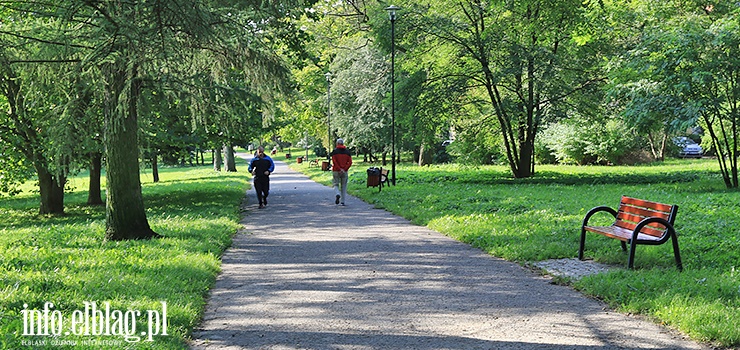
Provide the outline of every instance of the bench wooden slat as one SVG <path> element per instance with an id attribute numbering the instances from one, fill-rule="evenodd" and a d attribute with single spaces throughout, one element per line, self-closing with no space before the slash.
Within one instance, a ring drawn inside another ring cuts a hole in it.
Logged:
<path id="1" fill-rule="evenodd" d="M 583 228 L 588 231 L 604 235 L 611 238 L 618 239 L 625 242 L 629 241 L 632 237 L 633 229 L 627 229 L 619 227 L 613 226 L 587 226 Z M 643 241 L 658 241 L 660 238 L 653 235 L 643 234 L 642 232 L 638 234 L 638 240 Z"/>
<path id="2" fill-rule="evenodd" d="M 661 217 L 667 220 L 670 216 L 670 212 L 666 212 L 647 209 L 638 207 L 622 206 L 619 211 L 626 213 L 642 217 Z"/>
<path id="3" fill-rule="evenodd" d="M 623 196 L 620 201 L 617 217 L 614 225 L 629 230 L 634 230 L 639 222 L 648 217 L 658 217 L 664 219 L 672 224 L 671 214 L 674 206 L 665 204 Z M 657 223 L 646 225 L 641 231 L 641 233 L 657 237 L 663 237 L 665 234 L 665 227 Z"/>
<path id="4" fill-rule="evenodd" d="M 649 225 L 645 226 L 641 229 L 640 233 L 652 236 L 659 238 L 665 234 L 665 230 L 657 229 Z M 626 222 L 620 222 L 620 224 L 614 226 L 620 228 L 632 231 L 637 227 L 637 224 L 630 223 Z"/>
<path id="5" fill-rule="evenodd" d="M 660 215 L 650 216 L 636 215 L 627 213 L 620 211 L 617 216 L 617 222 L 639 223 L 641 221 L 646 218 L 651 217 L 659 217 L 664 219 L 668 222 L 669 217 Z"/>
<path id="6" fill-rule="evenodd" d="M 634 230 L 639 222 L 647 217 L 642 216 L 630 215 L 620 212 L 614 225 L 622 228 L 630 230 Z M 651 223 L 644 227 L 641 232 L 646 234 L 658 237 L 662 237 L 665 231 L 665 227 L 658 223 Z M 664 216 L 663 218 L 667 220 Z"/>
<path id="7" fill-rule="evenodd" d="M 635 198 L 624 196 L 622 198 L 622 202 L 634 206 L 639 206 L 649 208 L 651 208 L 665 212 L 671 212 L 673 205 L 669 205 L 667 204 L 649 201 Z"/>

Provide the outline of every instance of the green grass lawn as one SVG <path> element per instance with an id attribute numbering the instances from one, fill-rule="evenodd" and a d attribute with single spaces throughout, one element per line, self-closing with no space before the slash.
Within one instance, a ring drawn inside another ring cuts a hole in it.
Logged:
<path id="1" fill-rule="evenodd" d="M 727 347 L 740 345 L 740 236 L 740 192 L 726 190 L 712 160 L 671 161 L 656 165 L 629 167 L 589 167 L 537 166 L 537 175 L 529 179 L 513 180 L 504 166 L 468 167 L 456 165 L 421 167 L 405 164 L 398 166 L 398 186 L 379 189 L 365 187 L 367 163 L 356 161 L 350 175 L 350 192 L 381 208 L 394 212 L 503 258 L 524 264 L 545 259 L 577 257 L 580 222 L 587 210 L 598 205 L 617 205 L 621 194 L 680 205 L 676 225 L 685 271 L 677 272 L 669 245 L 638 247 L 635 271 L 622 269 L 571 283 L 576 288 L 624 312 L 640 313 L 700 340 Z M 47 340 L 47 348 L 61 348 L 51 343 L 54 338 L 81 342 L 92 339 L 118 340 L 108 348 L 181 349 L 200 320 L 207 296 L 219 270 L 220 256 L 239 227 L 239 206 L 249 185 L 242 160 L 239 174 L 215 173 L 208 167 L 162 168 L 160 183 L 152 184 L 150 175 L 142 172 L 144 198 L 151 226 L 166 238 L 147 241 L 104 242 L 104 208 L 85 206 L 87 181 L 83 175 L 69 181 L 74 190 L 65 197 L 67 215 L 60 217 L 38 217 L 38 194 L 27 191 L 13 198 L 0 198 L 0 348 L 20 348 L 29 340 Z M 131 333 L 129 344 L 120 337 L 69 336 L 57 337 L 23 337 L 23 310 L 42 310 L 47 301 L 66 318 L 89 302 L 115 310 L 144 312 L 136 321 L 137 332 L 120 322 L 118 331 Z M 616 241 L 591 234 L 587 240 L 586 257 L 617 266 L 625 266 L 627 258 Z M 147 330 L 146 310 L 163 311 L 163 301 L 167 306 L 168 334 L 134 342 L 141 332 Z M 326 184 L 331 174 L 294 161 L 301 151 L 294 151 L 291 166 Z M 99 343 L 76 348 L 104 349 Z M 274 159 L 284 160 L 282 151 Z"/>
<path id="2" fill-rule="evenodd" d="M 152 183 L 150 174 L 142 170 L 143 192 L 149 222 L 154 230 L 165 237 L 161 239 L 137 241 L 104 241 L 105 208 L 85 206 L 87 183 L 85 175 L 69 179 L 74 191 L 65 196 L 65 217 L 38 217 L 38 196 L 31 181 L 23 193 L 17 196 L 0 198 L 0 342 L 0 348 L 65 348 L 62 341 L 77 341 L 77 348 L 183 349 L 192 330 L 200 321 L 206 300 L 220 267 L 220 256 L 239 227 L 240 204 L 249 185 L 245 169 L 236 174 L 216 173 L 209 167 L 160 168 L 161 183 Z M 119 316 L 131 316 L 109 327 L 110 333 L 120 335 L 96 337 L 91 321 L 79 323 L 75 330 L 79 336 L 70 335 L 75 309 L 85 313 L 86 302 L 102 310 L 107 304 L 111 310 L 121 310 Z M 61 333 L 62 337 L 42 336 L 24 336 L 23 310 L 43 310 L 46 302 L 51 302 L 50 315 L 57 309 L 63 318 L 61 332 L 51 323 L 48 334 Z M 151 341 L 140 332 L 156 331 L 155 322 L 148 322 L 149 314 L 156 322 L 156 315 L 164 319 L 164 305 L 168 324 L 165 337 L 163 326 Z M 91 340 L 108 340 L 115 343 L 83 343 Z M 136 318 L 135 311 L 142 312 Z"/>
<path id="3" fill-rule="evenodd" d="M 635 270 L 619 269 L 613 272 L 589 277 L 570 284 L 584 293 L 602 300 L 622 312 L 643 314 L 658 322 L 680 330 L 697 340 L 727 347 L 740 346 L 740 192 L 727 190 L 717 170 L 716 160 L 673 160 L 654 165 L 620 167 L 537 166 L 535 176 L 528 179 L 512 179 L 507 167 L 495 166 L 470 167 L 452 164 L 420 167 L 405 163 L 397 166 L 397 187 L 366 188 L 366 169 L 372 165 L 356 159 L 350 174 L 350 193 L 378 207 L 403 216 L 417 224 L 426 226 L 479 248 L 493 255 L 524 264 L 540 260 L 577 257 L 581 224 L 587 210 L 600 205 L 617 206 L 622 195 L 679 205 L 676 226 L 685 271 L 676 270 L 670 243 L 658 246 L 637 246 Z M 603 263 L 626 267 L 627 257 L 617 240 L 589 234 L 586 243 L 585 257 Z M 291 160 L 291 167 L 307 174 L 318 182 L 330 184 L 330 173 Z M 613 218 L 604 216 L 598 219 L 608 225 Z"/>

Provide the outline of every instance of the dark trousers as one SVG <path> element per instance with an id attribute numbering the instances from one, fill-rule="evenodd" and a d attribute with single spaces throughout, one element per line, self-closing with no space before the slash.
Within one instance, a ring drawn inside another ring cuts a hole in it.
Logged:
<path id="1" fill-rule="evenodd" d="M 268 197 L 269 191 L 269 177 L 266 176 L 262 177 L 254 177 L 254 186 L 256 191 L 259 204 L 267 204 L 266 198 Z"/>

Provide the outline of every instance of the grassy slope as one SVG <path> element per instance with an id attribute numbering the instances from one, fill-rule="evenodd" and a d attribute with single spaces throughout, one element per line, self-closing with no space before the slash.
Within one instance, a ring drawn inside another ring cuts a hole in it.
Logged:
<path id="1" fill-rule="evenodd" d="M 84 309 L 84 302 L 111 303 L 111 309 L 162 310 L 162 301 L 167 302 L 168 336 L 154 337 L 154 342 L 129 343 L 138 349 L 180 349 L 201 316 L 209 290 L 219 270 L 220 256 L 239 227 L 239 206 L 249 185 L 245 173 L 217 174 L 207 167 L 161 169 L 161 183 L 153 184 L 149 175 L 142 174 L 144 200 L 150 225 L 166 238 L 146 241 L 104 242 L 105 207 L 85 207 L 87 181 L 84 177 L 74 178 L 71 184 L 78 188 L 64 199 L 67 216 L 44 218 L 37 217 L 37 194 L 27 192 L 13 198 L 0 199 L 0 303 L 0 348 L 19 348 L 24 340 L 34 339 L 50 341 L 51 337 L 21 337 L 23 325 L 20 313 L 26 303 L 29 309 L 43 309 L 43 302 L 50 301 L 66 317 L 70 317 L 73 310 Z M 121 341 L 122 337 L 83 337 L 62 337 L 80 341 L 87 339 L 112 339 Z M 146 329 L 146 316 L 141 316 L 137 325 L 138 333 Z M 97 349 L 102 347 L 95 345 L 87 348 Z M 72 322 L 66 319 L 65 328 Z"/>
<path id="2" fill-rule="evenodd" d="M 695 339 L 724 346 L 740 346 L 740 233 L 740 192 L 726 190 L 716 168 L 716 160 L 671 161 L 657 165 L 626 167 L 537 166 L 537 176 L 529 179 L 512 179 L 506 167 L 468 167 L 457 165 L 418 167 L 405 164 L 397 168 L 398 185 L 378 192 L 377 188 L 366 188 L 366 169 L 371 165 L 357 161 L 350 175 L 350 192 L 368 202 L 482 249 L 493 255 L 522 263 L 548 259 L 577 257 L 580 226 L 586 211 L 598 205 L 617 206 L 621 195 L 625 195 L 679 205 L 676 225 L 685 271 L 681 273 L 676 270 L 670 244 L 638 247 L 635 271 L 622 270 L 586 278 L 573 284 L 575 288 L 604 301 L 623 312 L 644 314 L 688 334 Z M 626 254 L 621 251 L 618 241 L 595 235 L 588 235 L 585 256 L 600 262 L 626 267 Z M 330 174 L 293 163 L 292 168 L 305 172 L 318 181 L 329 183 Z M 601 221 L 607 225 L 611 218 L 604 216 Z"/>

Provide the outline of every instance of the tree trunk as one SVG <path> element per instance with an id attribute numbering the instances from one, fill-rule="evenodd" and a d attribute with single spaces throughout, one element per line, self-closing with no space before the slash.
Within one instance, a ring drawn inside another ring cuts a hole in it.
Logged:
<path id="1" fill-rule="evenodd" d="M 24 96 L 21 92 L 20 79 L 8 66 L 4 66 L 0 81 L 3 89 L 2 93 L 8 102 L 8 116 L 15 121 L 15 127 L 19 129 L 15 134 L 20 135 L 22 140 L 14 145 L 34 166 L 39 180 L 40 199 L 39 214 L 44 215 L 64 214 L 64 188 L 66 181 L 66 177 L 57 178 L 49 172 L 48 162 L 42 152 L 38 151 L 41 147 L 37 142 L 40 138 L 34 125 L 23 117 L 27 111 Z"/>
<path id="2" fill-rule="evenodd" d="M 738 164 L 737 141 L 733 141 L 731 146 L 726 129 L 722 125 L 723 121 L 721 117 L 712 115 L 708 113 L 703 113 L 702 117 L 707 125 L 707 130 L 710 134 L 717 158 L 720 170 L 725 184 L 727 188 L 738 188 Z M 715 130 L 715 117 L 719 126 Z"/>
<path id="3" fill-rule="evenodd" d="M 156 183 L 160 181 L 158 170 L 158 160 L 157 162 L 158 156 L 156 150 L 152 150 L 150 154 L 150 160 L 152 168 L 153 182 Z"/>
<path id="4" fill-rule="evenodd" d="M 533 148 L 531 144 L 527 142 L 523 142 L 520 147 L 519 162 L 517 168 L 517 172 L 513 174 L 515 178 L 527 178 L 532 176 L 532 163 Z"/>
<path id="5" fill-rule="evenodd" d="M 37 173 L 39 182 L 40 198 L 40 203 L 39 214 L 44 215 L 60 215 L 64 214 L 64 187 L 66 183 L 66 177 L 53 175 L 44 166 L 37 166 Z"/>
<path id="6" fill-rule="evenodd" d="M 434 152 L 432 147 L 427 147 L 426 145 L 422 144 L 419 151 L 418 165 L 421 166 L 432 164 L 434 156 Z"/>
<path id="7" fill-rule="evenodd" d="M 662 138 L 662 139 L 660 147 L 660 161 L 664 161 L 665 159 L 666 150 L 668 141 L 668 135 L 666 134 L 664 134 Z"/>
<path id="8" fill-rule="evenodd" d="M 144 205 L 139 170 L 138 125 L 137 102 L 140 92 L 136 76 L 136 66 L 128 64 L 121 59 L 104 65 L 104 76 L 108 79 L 105 91 L 105 130 L 107 194 L 106 203 L 106 238 L 112 240 L 146 239 L 160 236 L 149 227 Z"/>
<path id="9" fill-rule="evenodd" d="M 233 148 L 234 147 L 229 144 L 224 146 L 225 162 L 227 172 L 237 172 L 235 161 L 235 157 Z"/>
<path id="10" fill-rule="evenodd" d="M 223 162 L 222 157 L 221 150 L 219 149 L 214 149 L 213 151 L 212 149 L 213 157 L 213 167 L 214 171 L 220 172 L 222 167 Z"/>
<path id="11" fill-rule="evenodd" d="M 89 186 L 87 202 L 88 205 L 101 205 L 105 203 L 102 201 L 101 190 L 101 183 L 102 161 L 102 154 L 97 152 L 91 154 L 90 157 L 89 182 Z"/>

